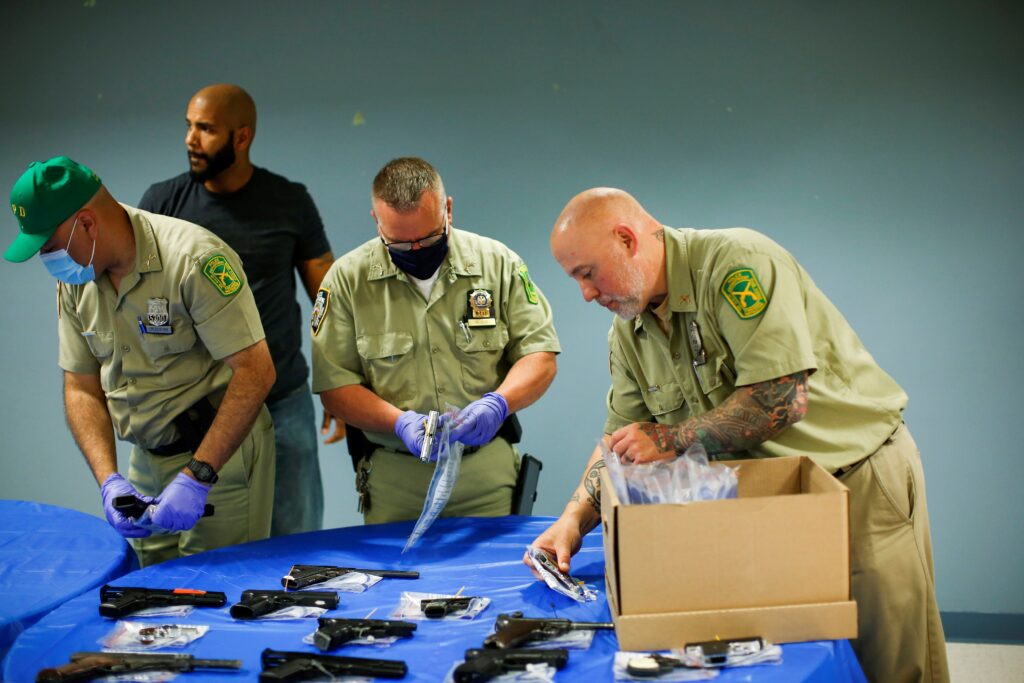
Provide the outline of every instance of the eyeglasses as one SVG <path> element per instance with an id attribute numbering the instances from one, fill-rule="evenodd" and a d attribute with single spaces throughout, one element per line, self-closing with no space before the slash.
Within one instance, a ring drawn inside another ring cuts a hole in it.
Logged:
<path id="1" fill-rule="evenodd" d="M 431 247 L 439 243 L 446 235 L 449 227 L 448 220 L 448 215 L 446 210 L 445 215 L 444 224 L 438 231 L 418 240 L 400 242 L 388 242 L 384 239 L 379 221 L 377 225 L 381 242 L 388 248 L 400 252 L 407 252 L 417 248 L 426 248 Z"/>

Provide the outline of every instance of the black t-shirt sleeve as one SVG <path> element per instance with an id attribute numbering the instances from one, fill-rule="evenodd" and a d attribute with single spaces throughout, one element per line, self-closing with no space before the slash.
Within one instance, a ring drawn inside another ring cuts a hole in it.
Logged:
<path id="1" fill-rule="evenodd" d="M 297 226 L 300 232 L 300 237 L 295 254 L 296 263 L 316 258 L 332 250 L 319 213 L 305 186 L 298 184 L 297 191 L 296 204 L 299 208 L 300 224 Z"/>

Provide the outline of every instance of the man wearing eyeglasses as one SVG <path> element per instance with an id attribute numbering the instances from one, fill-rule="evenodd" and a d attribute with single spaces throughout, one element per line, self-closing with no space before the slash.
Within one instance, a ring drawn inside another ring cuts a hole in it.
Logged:
<path id="1" fill-rule="evenodd" d="M 451 227 L 452 198 L 447 196 L 439 173 L 422 158 L 400 158 L 387 163 L 373 180 L 372 212 L 378 235 L 336 261 L 323 280 L 312 313 L 313 385 L 326 410 L 364 432 L 370 444 L 367 455 L 358 461 L 356 482 L 366 523 L 414 519 L 420 514 L 435 465 L 419 461 L 427 412 L 445 410 L 448 404 L 463 408 L 450 437 L 466 445 L 459 479 L 442 514 L 454 516 L 498 516 L 509 514 L 520 459 L 502 426 L 515 413 L 533 403 L 545 392 L 556 374 L 555 356 L 560 350 L 548 303 L 532 281 L 526 266 L 514 252 L 495 240 Z"/>

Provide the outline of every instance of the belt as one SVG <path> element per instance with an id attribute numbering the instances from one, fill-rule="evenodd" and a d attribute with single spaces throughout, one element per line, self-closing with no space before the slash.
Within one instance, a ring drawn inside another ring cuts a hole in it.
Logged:
<path id="1" fill-rule="evenodd" d="M 419 459 L 419 453 L 414 454 L 404 448 L 396 448 L 392 449 L 375 443 L 373 445 L 378 448 L 382 448 L 404 454 L 413 455 Z M 464 455 L 471 455 L 484 446 L 465 446 L 462 453 Z"/>
<path id="2" fill-rule="evenodd" d="M 190 450 L 184 438 L 180 438 L 173 442 L 159 447 L 146 449 L 150 454 L 162 457 L 165 457 L 191 451 Z"/>
<path id="3" fill-rule="evenodd" d="M 832 474 L 837 478 L 841 478 L 846 474 L 859 466 L 876 453 L 884 446 L 890 444 L 893 440 L 896 434 L 905 423 L 901 420 L 879 448 L 875 451 L 860 459 L 848 465 L 836 469 Z"/>

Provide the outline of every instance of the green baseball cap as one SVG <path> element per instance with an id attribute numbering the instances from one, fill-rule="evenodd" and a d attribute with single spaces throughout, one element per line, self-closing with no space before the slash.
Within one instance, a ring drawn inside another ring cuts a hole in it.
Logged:
<path id="1" fill-rule="evenodd" d="M 43 162 L 33 162 L 14 184 L 11 193 L 11 208 L 18 221 L 20 232 L 4 254 L 5 259 L 14 262 L 23 262 L 32 257 L 53 234 L 59 225 L 91 199 L 103 184 L 92 170 L 65 156 L 58 156 Z"/>

